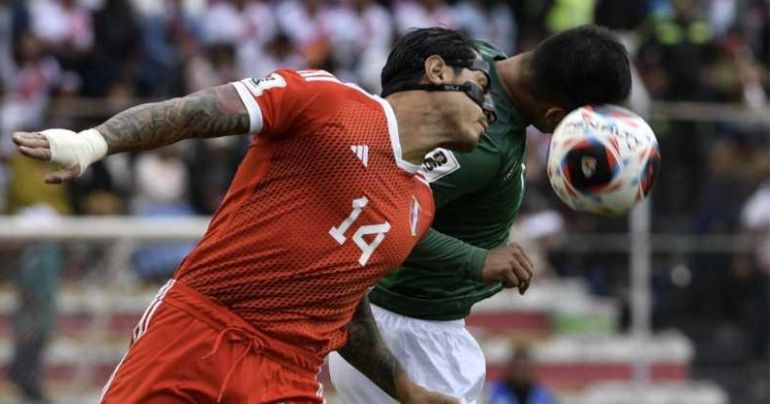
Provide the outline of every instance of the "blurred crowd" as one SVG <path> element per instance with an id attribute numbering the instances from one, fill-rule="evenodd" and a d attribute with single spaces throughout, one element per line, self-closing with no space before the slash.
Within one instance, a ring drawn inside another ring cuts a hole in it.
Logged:
<path id="1" fill-rule="evenodd" d="M 15 155 L 9 136 L 12 131 L 53 127 L 83 129 L 96 124 L 119 110 L 139 102 L 177 96 L 245 77 L 260 77 L 279 67 L 326 69 L 375 93 L 379 90 L 379 72 L 394 39 L 412 27 L 440 25 L 464 30 L 475 37 L 489 40 L 510 54 L 529 50 L 550 33 L 592 22 L 614 29 L 627 46 L 638 70 L 631 105 L 642 114 L 650 113 L 651 101 L 688 101 L 728 103 L 766 112 L 768 108 L 768 70 L 770 66 L 769 0 L 551 0 L 547 1 L 347 0 L 29 0 L 0 0 L 0 210 L 8 213 L 176 215 L 211 214 L 218 205 L 249 139 L 241 137 L 194 141 L 135 156 L 117 156 L 95 165 L 83 178 L 67 187 L 46 187 L 38 181 L 46 167 Z M 689 121 L 650 118 L 659 138 L 664 164 L 654 197 L 654 231 L 730 234 L 767 229 L 767 204 L 753 202 L 766 193 L 770 174 L 767 127 L 747 121 Z M 529 144 L 529 189 L 519 224 L 520 233 L 542 239 L 566 229 L 574 232 L 626 231 L 627 222 L 568 212 L 554 197 L 543 173 L 549 137 L 533 132 Z M 559 255 L 542 258 L 561 274 L 587 276 L 597 293 L 614 293 L 626 282 L 625 271 L 613 271 L 613 263 L 625 268 L 627 261 L 598 256 L 595 262 L 561 264 Z M 743 276 L 747 269 L 733 269 L 733 261 L 748 262 L 725 255 L 721 259 L 676 257 L 672 262 L 714 269 L 708 284 Z M 163 272 L 184 253 L 183 248 L 164 259 L 151 255 L 137 264 L 145 273 Z M 766 258 L 748 260 L 770 271 Z M 728 295 L 723 308 L 736 305 Z"/>
<path id="2" fill-rule="evenodd" d="M 379 91 L 379 72 L 394 39 L 412 27 L 439 25 L 461 29 L 494 43 L 510 54 L 530 49 L 548 34 L 581 24 L 596 23 L 617 30 L 632 53 L 639 69 L 638 108 L 644 110 L 651 100 L 685 100 L 734 102 L 757 108 L 767 108 L 768 35 L 768 0 L 631 0 L 472 1 L 420 0 L 196 0 L 0 0 L 0 155 L 3 159 L 0 207 L 11 212 L 30 204 L 16 195 L 17 183 L 26 183 L 29 162 L 16 162 L 8 136 L 15 130 L 61 127 L 79 129 L 98 123 L 117 110 L 137 102 L 178 96 L 244 77 L 260 77 L 279 67 L 326 69 L 373 92 Z M 59 212 L 156 214 L 166 212 L 209 214 L 215 209 L 247 139 L 229 138 L 176 146 L 153 153 L 108 160 L 74 185 L 68 194 L 49 195 Z M 752 128 L 717 127 L 709 137 L 691 124 L 675 122 L 664 127 L 678 133 L 663 144 L 663 156 L 678 156 L 666 161 L 667 180 L 660 183 L 661 211 L 685 214 L 715 207 L 698 206 L 697 192 L 720 192 L 703 188 L 716 187 L 713 176 L 730 176 L 731 164 L 722 169 L 709 159 L 729 159 L 765 140 L 752 134 Z M 542 163 L 547 137 L 538 136 L 532 143 L 533 168 Z M 542 170 L 531 169 L 533 183 L 543 185 Z M 704 166 L 716 172 L 711 176 L 702 175 Z M 711 139 L 726 139 L 728 148 Z M 709 184 L 698 183 L 708 177 Z"/>
<path id="3" fill-rule="evenodd" d="M 279 67 L 326 69 L 375 93 L 379 90 L 379 71 L 395 38 L 412 28 L 437 25 L 462 29 L 473 36 L 493 42 L 510 54 L 527 51 L 551 33 L 590 22 L 614 29 L 627 46 L 637 69 L 631 107 L 646 116 L 655 102 L 684 101 L 728 103 L 760 114 L 768 112 L 768 72 L 770 68 L 770 0 L 479 0 L 28 0 L 0 0 L 0 210 L 12 214 L 87 214 L 180 215 L 211 214 L 218 205 L 249 139 L 238 137 L 193 141 L 138 155 L 117 156 L 94 165 L 84 177 L 66 187 L 47 187 L 39 181 L 46 167 L 15 154 L 9 136 L 12 131 L 53 127 L 84 129 L 135 103 L 178 96 L 244 77 L 261 77 Z M 711 234 L 761 233 L 770 226 L 765 201 L 770 174 L 768 129 L 753 119 L 686 120 L 650 115 L 661 145 L 663 171 L 653 197 L 653 231 Z M 516 234 L 543 240 L 566 229 L 571 232 L 621 232 L 627 230 L 627 221 L 569 212 L 554 198 L 543 170 L 549 138 L 533 130 L 529 136 L 528 191 Z M 541 267 L 553 267 L 559 275 L 584 275 L 598 294 L 617 294 L 627 283 L 625 256 L 577 260 L 542 250 Z M 700 267 L 696 282 L 709 277 L 701 293 L 709 293 L 714 282 L 745 282 L 752 265 L 770 274 L 768 257 L 743 259 L 720 253 L 717 257 L 673 257 L 663 268 Z M 165 274 L 185 252 L 184 246 L 156 254 L 140 254 L 136 265 L 144 275 Z M 731 310 L 737 303 L 728 295 L 715 311 Z M 663 281 L 662 294 L 676 285 Z"/>
<path id="4" fill-rule="evenodd" d="M 0 155 L 4 162 L 0 182 L 0 208 L 13 211 L 29 202 L 16 200 L 15 183 L 27 181 L 10 172 L 26 171 L 15 164 L 8 134 L 20 130 L 55 126 L 79 129 L 99 122 L 116 110 L 140 101 L 177 96 L 244 77 L 260 77 L 279 67 L 324 68 L 375 93 L 379 90 L 379 72 L 394 39 L 412 27 L 438 25 L 462 29 L 473 36 L 491 41 L 510 54 L 530 49 L 548 34 L 581 24 L 598 23 L 618 31 L 634 57 L 641 80 L 636 87 L 637 109 L 647 109 L 650 100 L 735 102 L 757 108 L 767 108 L 769 4 L 767 0 L 552 0 L 548 1 L 342 0 L 161 0 L 0 0 Z M 75 185 L 69 195 L 60 195 L 59 210 L 80 213 L 138 213 L 160 209 L 208 215 L 217 206 L 247 140 L 232 138 L 179 146 L 126 159 L 111 159 Z M 728 160 L 737 156 L 740 164 L 752 164 L 740 154 L 767 140 L 755 128 L 711 126 L 708 133 L 691 123 L 673 122 L 656 127 L 661 138 L 674 131 L 676 135 L 662 143 L 664 156 L 678 156 L 666 161 L 667 180 L 660 183 L 660 210 L 691 220 L 709 221 L 712 217 L 687 217 L 701 209 L 724 210 L 725 206 L 704 206 L 691 195 L 720 193 L 718 179 L 731 176 L 730 170 L 760 174 L 763 167 L 737 167 Z M 547 138 L 540 136 L 533 141 L 532 181 L 543 186 L 541 165 Z M 713 170 L 713 176 L 700 175 Z"/>
<path id="5" fill-rule="evenodd" d="M 135 103 L 178 96 L 245 77 L 260 77 L 279 67 L 326 69 L 375 93 L 379 91 L 379 73 L 394 39 L 412 27 L 440 25 L 464 30 L 474 37 L 493 42 L 510 55 L 531 49 L 549 34 L 589 22 L 615 29 L 628 48 L 637 68 L 632 107 L 649 118 L 660 141 L 664 169 L 653 195 L 653 231 L 667 233 L 758 235 L 757 247 L 748 252 L 681 253 L 655 257 L 656 324 L 667 322 L 672 315 L 704 315 L 753 325 L 748 345 L 755 355 L 767 355 L 767 281 L 770 271 L 770 129 L 754 119 L 689 120 L 663 117 L 650 107 L 665 102 L 727 103 L 769 116 L 770 0 L 157 0 L 0 0 L 0 212 L 28 215 L 85 214 L 182 215 L 211 214 L 218 205 L 249 139 L 240 137 L 193 141 L 138 155 L 117 156 L 96 164 L 84 177 L 65 187 L 43 186 L 41 178 L 47 167 L 17 156 L 9 139 L 12 131 L 59 127 L 82 130 Z M 551 239 L 566 232 L 624 232 L 628 221 L 568 212 L 551 193 L 544 169 L 549 137 L 533 131 L 529 136 L 528 189 L 517 232 L 540 243 L 531 245 L 547 273 L 587 277 L 595 293 L 622 296 L 628 284 L 628 262 L 625 254 L 576 255 L 546 248 Z M 165 276 L 190 246 L 177 245 L 172 248 L 138 251 L 133 264 L 143 277 Z"/>

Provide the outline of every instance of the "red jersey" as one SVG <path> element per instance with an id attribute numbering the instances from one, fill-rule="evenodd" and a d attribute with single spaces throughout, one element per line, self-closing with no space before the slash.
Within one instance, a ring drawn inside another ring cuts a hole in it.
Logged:
<path id="1" fill-rule="evenodd" d="M 342 83 L 328 72 L 279 70 L 262 80 L 249 79 L 233 83 L 249 111 L 254 139 L 204 237 L 181 265 L 175 276 L 177 280 L 219 302 L 265 333 L 323 356 L 345 343 L 346 327 L 359 301 L 375 282 L 402 263 L 430 225 L 435 210 L 429 185 L 417 172 L 419 167 L 402 160 L 396 119 L 390 106 L 384 99 L 368 94 L 356 86 Z"/>

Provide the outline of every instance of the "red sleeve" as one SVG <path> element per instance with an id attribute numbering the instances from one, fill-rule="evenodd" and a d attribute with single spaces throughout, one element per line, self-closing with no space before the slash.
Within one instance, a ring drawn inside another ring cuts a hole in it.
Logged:
<path id="1" fill-rule="evenodd" d="M 308 108 L 319 95 L 317 88 L 311 89 L 307 80 L 298 72 L 288 69 L 280 69 L 263 78 L 259 79 L 251 78 L 232 83 L 238 92 L 244 104 L 248 108 L 250 119 L 250 133 L 264 137 L 284 136 L 292 132 L 300 131 L 302 127 L 306 126 L 319 117 L 315 108 Z"/>

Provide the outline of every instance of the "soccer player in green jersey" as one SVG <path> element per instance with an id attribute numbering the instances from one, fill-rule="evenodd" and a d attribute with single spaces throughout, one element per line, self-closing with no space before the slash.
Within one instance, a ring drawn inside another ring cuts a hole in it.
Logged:
<path id="1" fill-rule="evenodd" d="M 491 65 L 491 89 L 497 117 L 475 150 L 463 154 L 439 148 L 427 156 L 423 170 L 433 189 L 437 209 L 433 226 L 413 251 L 405 265 L 380 281 L 370 293 L 370 302 L 383 339 L 416 381 L 430 389 L 461 398 L 463 403 L 472 403 L 479 399 L 485 380 L 485 361 L 479 345 L 464 327 L 464 320 L 474 304 L 499 292 L 505 287 L 517 287 L 522 294 L 530 284 L 531 262 L 518 245 L 506 245 L 511 227 L 522 202 L 525 184 L 525 129 L 529 124 L 548 134 L 569 111 L 586 104 L 622 103 L 629 96 L 631 81 L 627 51 L 605 28 L 582 26 L 550 37 L 532 51 L 509 57 L 491 44 L 479 40 L 477 44 L 484 60 Z M 331 376 L 341 401 L 347 404 L 389 403 L 394 401 L 335 353 L 329 360 Z M 383 95 L 396 89 L 384 87 Z"/>

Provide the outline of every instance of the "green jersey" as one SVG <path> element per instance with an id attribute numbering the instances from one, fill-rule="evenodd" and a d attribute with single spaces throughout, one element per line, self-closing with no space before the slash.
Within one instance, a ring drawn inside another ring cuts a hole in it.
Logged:
<path id="1" fill-rule="evenodd" d="M 505 244 L 524 195 L 526 123 L 510 101 L 493 65 L 496 60 L 506 59 L 506 55 L 489 43 L 478 41 L 478 46 L 484 59 L 491 64 L 491 91 L 497 114 L 497 121 L 492 124 L 474 152 L 460 153 L 437 149 L 428 155 L 423 166 L 423 173 L 431 184 L 436 204 L 436 213 L 433 225 L 411 253 L 404 266 L 396 270 L 377 284 L 369 296 L 371 302 L 388 310 L 407 316 L 429 320 L 451 320 L 463 318 L 468 315 L 473 304 L 499 292 L 503 288 L 499 283 L 490 285 L 481 282 L 481 272 L 488 250 Z"/>

